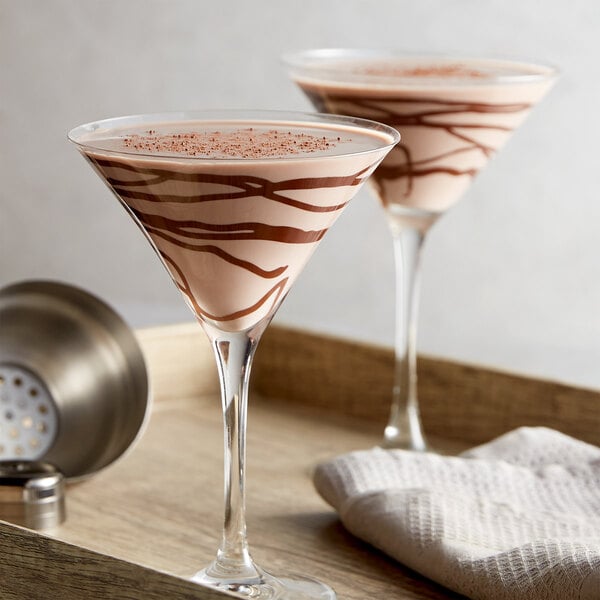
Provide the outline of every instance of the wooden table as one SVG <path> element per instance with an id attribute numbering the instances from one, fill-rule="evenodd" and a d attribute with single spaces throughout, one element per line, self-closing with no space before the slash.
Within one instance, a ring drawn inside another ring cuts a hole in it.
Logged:
<path id="1" fill-rule="evenodd" d="M 139 331 L 139 339 L 145 353 L 154 391 L 154 403 L 149 425 L 139 444 L 120 461 L 87 481 L 68 487 L 68 519 L 59 529 L 44 535 L 0 521 L 0 597 L 4 600 L 142 599 L 146 600 L 221 599 L 225 595 L 190 583 L 187 578 L 211 560 L 219 542 L 222 519 L 222 430 L 216 369 L 208 343 L 196 323 Z M 310 574 L 334 586 L 340 600 L 362 600 L 366 598 L 435 599 L 461 598 L 409 570 L 346 533 L 333 510 L 321 500 L 311 485 L 311 468 L 315 463 L 349 450 L 374 446 L 379 442 L 388 412 L 393 368 L 393 351 L 273 326 L 266 333 L 257 354 L 249 412 L 247 509 L 249 539 L 255 560 L 276 574 L 292 571 Z M 440 450 L 450 452 L 480 443 L 520 425 L 547 425 L 599 445 L 600 441 L 600 393 L 449 362 L 421 358 L 419 364 L 422 411 L 426 432 Z"/>

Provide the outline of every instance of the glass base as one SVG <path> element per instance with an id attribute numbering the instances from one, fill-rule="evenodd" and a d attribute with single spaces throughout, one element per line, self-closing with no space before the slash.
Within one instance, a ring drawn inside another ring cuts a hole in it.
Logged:
<path id="1" fill-rule="evenodd" d="M 414 451 L 419 452 L 434 452 L 424 439 L 419 427 L 410 431 L 404 431 L 394 426 L 389 425 L 385 429 L 384 438 L 380 446 L 385 449 L 397 449 Z"/>
<path id="2" fill-rule="evenodd" d="M 337 597 L 333 589 L 318 580 L 296 574 L 283 577 L 275 577 L 262 571 L 259 578 L 240 583 L 218 579 L 207 574 L 207 569 L 203 569 L 193 576 L 192 580 L 197 583 L 236 595 L 243 598 L 266 600 L 336 600 Z"/>

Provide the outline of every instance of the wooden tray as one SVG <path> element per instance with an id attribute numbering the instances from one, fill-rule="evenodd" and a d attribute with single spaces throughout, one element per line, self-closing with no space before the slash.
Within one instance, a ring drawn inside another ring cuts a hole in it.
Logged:
<path id="1" fill-rule="evenodd" d="M 4 600 L 90 599 L 141 600 L 220 599 L 226 595 L 192 584 L 185 579 L 211 560 L 219 541 L 222 518 L 222 430 L 217 377 L 210 346 L 195 323 L 140 331 L 138 336 L 148 359 L 155 399 L 151 421 L 140 443 L 125 458 L 88 481 L 68 487 L 68 521 L 48 536 L 0 521 L 0 597 Z M 248 433 L 248 531 L 255 560 L 276 574 L 292 571 L 308 573 L 333 585 L 340 599 L 362 600 L 366 598 L 441 599 L 461 598 L 414 573 L 346 533 L 333 510 L 316 495 L 310 480 L 311 465 L 345 451 L 377 445 L 388 413 L 393 367 L 392 350 L 271 326 L 260 345 L 254 369 Z M 600 393 L 424 357 L 419 362 L 421 404 L 426 433 L 440 449 L 450 451 L 477 444 L 520 425 L 546 425 L 600 445 Z"/>

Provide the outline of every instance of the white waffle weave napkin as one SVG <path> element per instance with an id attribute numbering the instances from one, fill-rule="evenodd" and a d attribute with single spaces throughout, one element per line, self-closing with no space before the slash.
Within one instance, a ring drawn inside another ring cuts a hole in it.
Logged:
<path id="1" fill-rule="evenodd" d="M 318 466 L 314 479 L 317 490 L 339 513 L 343 523 L 350 532 L 427 577 L 455 591 L 477 600 L 600 600 L 600 449 L 547 428 L 520 428 L 489 443 L 453 457 L 376 448 L 344 455 Z"/>

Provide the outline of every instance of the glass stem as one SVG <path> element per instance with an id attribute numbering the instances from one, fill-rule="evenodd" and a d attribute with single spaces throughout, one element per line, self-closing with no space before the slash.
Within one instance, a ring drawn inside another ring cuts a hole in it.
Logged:
<path id="1" fill-rule="evenodd" d="M 420 264 L 421 250 L 425 234 L 420 229 L 393 225 L 392 230 L 394 248 L 396 275 L 396 322 L 395 345 L 395 370 L 392 403 L 389 421 L 385 429 L 383 447 L 422 451 L 426 450 L 426 444 L 420 423 L 417 392 L 417 355 L 416 348 L 419 294 Z"/>
<path id="2" fill-rule="evenodd" d="M 246 332 L 220 332 L 210 338 L 217 361 L 221 386 L 223 416 L 224 420 L 224 441 L 225 507 L 223 537 L 216 559 L 206 571 L 207 575 L 224 583 L 228 582 L 245 585 L 259 583 L 262 579 L 262 573 L 255 565 L 249 553 L 246 531 L 245 510 L 245 472 L 248 387 L 252 361 L 260 336 L 253 337 Z"/>

